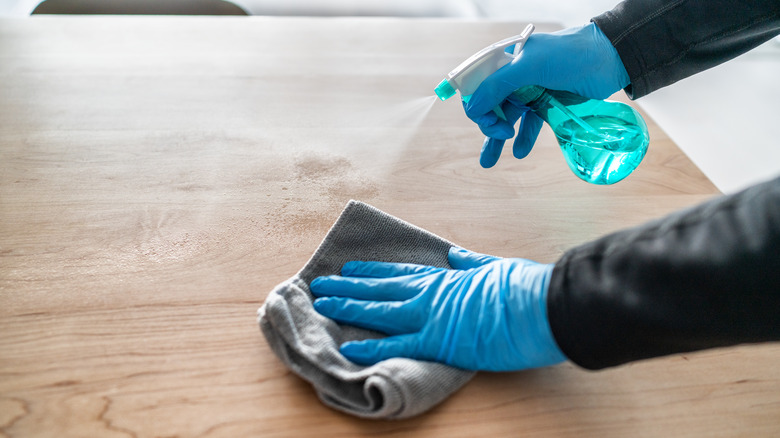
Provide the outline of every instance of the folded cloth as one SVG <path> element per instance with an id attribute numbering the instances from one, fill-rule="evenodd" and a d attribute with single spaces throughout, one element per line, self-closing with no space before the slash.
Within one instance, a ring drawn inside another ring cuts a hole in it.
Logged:
<path id="1" fill-rule="evenodd" d="M 345 341 L 382 337 L 380 333 L 339 324 L 317 313 L 312 306 L 313 297 L 307 285 L 318 276 L 339 274 L 344 262 L 355 260 L 413 263 L 450 268 L 447 258 L 449 248 L 456 245 L 359 201 L 350 201 L 311 258 L 296 275 L 275 287 L 257 313 L 259 325 L 272 349 L 291 370 L 313 385 L 321 401 L 328 406 L 360 417 L 380 419 L 400 419 L 420 414 L 436 405 L 467 383 L 474 373 L 441 364 L 401 358 L 389 359 L 368 367 L 357 365 L 344 358 L 337 348 Z"/>

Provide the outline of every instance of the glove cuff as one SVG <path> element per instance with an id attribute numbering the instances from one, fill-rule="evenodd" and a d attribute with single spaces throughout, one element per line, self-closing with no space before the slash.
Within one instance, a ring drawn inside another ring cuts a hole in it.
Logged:
<path id="1" fill-rule="evenodd" d="M 554 265 L 555 264 L 539 265 L 542 271 L 538 278 L 539 283 L 538 287 L 533 289 L 539 292 L 535 301 L 535 312 L 539 317 L 537 325 L 537 339 L 539 343 L 539 355 L 540 367 L 558 364 L 567 360 L 567 358 L 558 345 L 554 337 L 549 321 L 547 307 L 547 296 Z"/>
<path id="2" fill-rule="evenodd" d="M 609 65 L 607 70 L 611 71 L 612 80 L 616 87 L 615 92 L 627 87 L 631 84 L 629 75 L 616 48 L 612 44 L 612 43 L 595 22 L 591 22 L 586 27 L 590 29 L 594 41 L 604 55 L 603 57 Z"/>
<path id="3" fill-rule="evenodd" d="M 525 260 L 512 274 L 512 288 L 515 295 L 515 307 L 519 313 L 511 319 L 514 323 L 511 336 L 515 352 L 522 358 L 513 364 L 513 370 L 536 368 L 558 364 L 567 359 L 555 340 L 548 318 L 547 305 L 547 294 L 554 265 L 550 264 L 541 264 Z"/>

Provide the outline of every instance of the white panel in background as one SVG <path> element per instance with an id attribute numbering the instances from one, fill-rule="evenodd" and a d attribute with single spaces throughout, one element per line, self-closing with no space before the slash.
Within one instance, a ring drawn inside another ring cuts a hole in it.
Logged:
<path id="1" fill-rule="evenodd" d="M 748 53 L 712 69 L 700 73 L 637 100 L 642 107 L 668 134 L 722 192 L 730 193 L 780 174 L 780 55 L 780 41 L 775 39 Z"/>

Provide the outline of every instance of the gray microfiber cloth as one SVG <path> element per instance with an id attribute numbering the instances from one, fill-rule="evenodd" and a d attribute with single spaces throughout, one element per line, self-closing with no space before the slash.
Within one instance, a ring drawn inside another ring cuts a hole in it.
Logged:
<path id="1" fill-rule="evenodd" d="M 339 274 L 344 263 L 353 260 L 413 263 L 450 268 L 447 259 L 448 249 L 454 244 L 361 202 L 350 201 L 311 258 L 297 274 L 274 288 L 258 312 L 260 328 L 274 352 L 295 373 L 312 384 L 322 402 L 331 407 L 360 417 L 380 419 L 400 419 L 420 414 L 431 408 L 467 383 L 474 373 L 440 364 L 401 358 L 393 358 L 368 367 L 351 363 L 338 352 L 339 345 L 345 341 L 381 337 L 379 333 L 339 324 L 322 316 L 313 309 L 309 283 L 318 276 Z"/>

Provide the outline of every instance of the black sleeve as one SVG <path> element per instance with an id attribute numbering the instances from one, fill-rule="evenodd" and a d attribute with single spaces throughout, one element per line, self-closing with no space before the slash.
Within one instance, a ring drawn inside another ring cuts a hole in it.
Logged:
<path id="1" fill-rule="evenodd" d="M 733 195 L 723 196 L 701 205 L 637 227 L 609 235 L 566 252 L 554 268 L 548 292 L 548 315 L 555 339 L 568 358 L 584 368 L 598 369 L 652 357 L 723 346 L 780 340 L 780 177 Z"/>
<path id="2" fill-rule="evenodd" d="M 638 98 L 677 81 L 722 63 L 748 51 L 780 33 L 780 0 L 755 0 L 751 1 L 727 0 L 627 0 L 617 5 L 614 9 L 592 19 L 616 48 L 632 82 L 625 90 L 631 99 Z"/>

